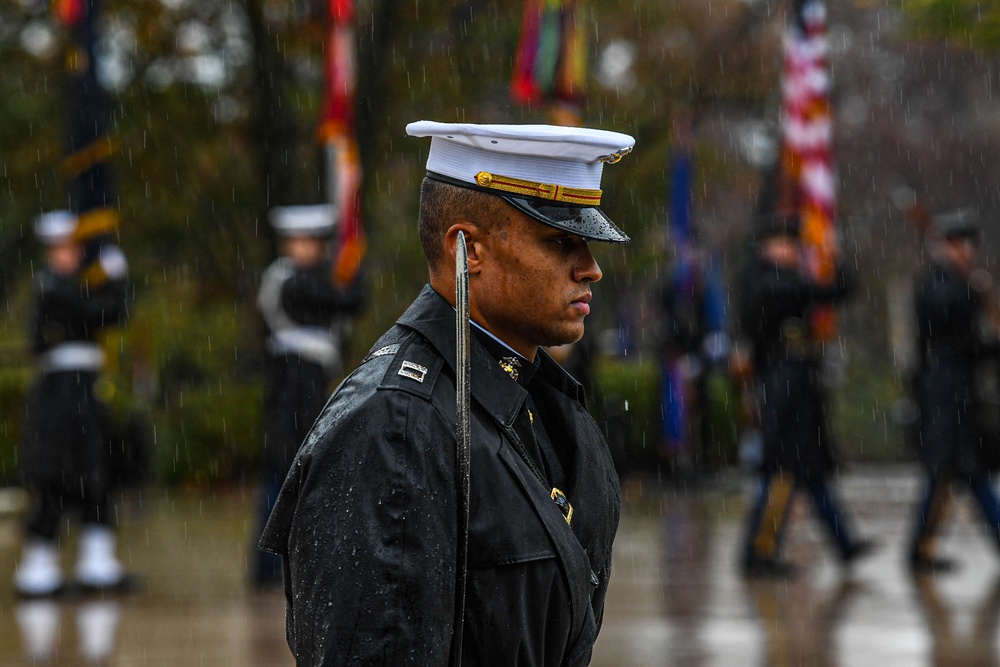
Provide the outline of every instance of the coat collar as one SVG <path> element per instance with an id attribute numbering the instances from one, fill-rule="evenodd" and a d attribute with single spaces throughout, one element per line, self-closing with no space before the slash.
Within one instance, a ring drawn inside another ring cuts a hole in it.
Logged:
<path id="1" fill-rule="evenodd" d="M 528 393 L 506 373 L 476 335 L 471 335 L 471 391 L 473 399 L 502 423 L 506 427 L 511 427 Z M 445 364 L 454 375 L 456 354 L 455 309 L 429 285 L 425 286 L 416 299 L 397 321 L 398 325 L 415 330 L 428 340 L 444 360 Z M 570 398 L 582 404 L 583 391 L 581 385 L 543 351 L 539 349 L 540 363 L 535 382 L 540 380 L 552 385 Z"/>

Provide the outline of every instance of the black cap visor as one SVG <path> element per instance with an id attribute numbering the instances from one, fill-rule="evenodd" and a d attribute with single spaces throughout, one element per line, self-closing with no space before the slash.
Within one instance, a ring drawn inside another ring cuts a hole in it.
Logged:
<path id="1" fill-rule="evenodd" d="M 585 207 L 566 204 L 557 204 L 552 201 L 508 194 L 494 189 L 490 189 L 428 171 L 426 175 L 430 179 L 468 189 L 476 190 L 499 197 L 530 217 L 545 224 L 568 232 L 590 240 L 618 244 L 627 244 L 630 240 L 601 209 L 594 207 Z"/>
<path id="2" fill-rule="evenodd" d="M 535 199 L 497 193 L 500 197 L 525 214 L 545 224 L 591 240 L 619 244 L 624 244 L 630 241 L 629 237 L 620 230 L 602 210 L 596 207 L 584 207 L 565 205 L 553 205 L 548 202 L 543 203 Z"/>

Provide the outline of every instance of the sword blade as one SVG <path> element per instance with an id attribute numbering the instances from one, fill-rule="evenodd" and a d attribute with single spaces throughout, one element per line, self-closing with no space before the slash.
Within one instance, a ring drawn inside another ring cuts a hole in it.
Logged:
<path id="1" fill-rule="evenodd" d="M 463 477 L 464 483 L 468 482 L 468 455 L 471 435 L 470 428 L 470 318 L 468 262 L 465 234 L 459 230 L 456 251 L 456 330 L 457 352 L 456 364 L 457 384 L 457 433 L 461 457 L 460 464 L 464 464 Z"/>
<path id="2" fill-rule="evenodd" d="M 456 472 L 458 487 L 458 525 L 456 587 L 456 604 L 451 657 L 451 663 L 457 665 L 461 663 L 461 651 L 464 622 L 464 606 L 467 559 L 470 482 L 471 410 L 470 372 L 471 368 L 470 347 L 470 321 L 468 259 L 464 232 L 459 231 L 456 247 L 456 436 L 457 443 L 456 460 Z"/>

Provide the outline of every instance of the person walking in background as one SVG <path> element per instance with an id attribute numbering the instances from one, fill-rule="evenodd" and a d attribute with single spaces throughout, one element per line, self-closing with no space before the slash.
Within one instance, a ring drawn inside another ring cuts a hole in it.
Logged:
<path id="1" fill-rule="evenodd" d="M 257 527 L 254 539 L 251 580 L 256 585 L 282 584 L 281 558 L 256 549 L 256 542 L 272 509 L 279 489 L 298 449 L 329 396 L 334 379 L 343 369 L 343 348 L 337 323 L 342 317 L 356 313 L 360 306 L 360 295 L 355 291 L 338 289 L 334 283 L 329 241 L 334 226 L 335 210 L 331 204 L 279 207 L 272 210 L 268 219 L 281 241 L 281 256 L 264 271 L 258 293 L 258 306 L 267 330 L 265 347 L 264 439 L 258 504 Z"/>
<path id="2" fill-rule="evenodd" d="M 421 193 L 418 228 L 431 282 L 335 392 L 296 457 L 265 530 L 260 546 L 285 558 L 288 642 L 299 664 L 484 665 L 587 665 L 601 624 L 611 568 L 611 550 L 620 514 L 620 489 L 608 445 L 584 404 L 582 387 L 540 348 L 578 342 L 590 309 L 591 285 L 602 277 L 588 242 L 626 243 L 628 239 L 600 209 L 602 165 L 616 162 L 631 150 L 634 139 L 624 134 L 575 127 L 453 124 L 422 121 L 406 126 L 409 135 L 432 138 Z M 471 380 L 471 413 L 456 417 L 456 256 L 462 233 L 468 253 Z M 467 498 L 457 475 L 457 419 L 469 419 L 471 474 Z M 468 526 L 459 521 L 459 508 L 468 506 Z"/>
<path id="3" fill-rule="evenodd" d="M 24 597 L 50 596 L 63 591 L 67 583 L 61 568 L 58 540 L 61 520 L 68 509 L 79 512 L 78 552 L 74 572 L 75 584 L 83 589 L 114 590 L 129 586 L 130 579 L 116 555 L 116 517 L 111 500 L 113 485 L 109 412 L 94 391 L 105 358 L 98 341 L 98 334 L 107 327 L 123 325 L 127 316 L 126 291 L 127 262 L 120 248 L 112 243 L 101 246 L 88 276 L 101 275 L 100 281 L 81 275 L 84 251 L 75 238 L 77 216 L 67 211 L 56 211 L 41 215 L 35 222 L 35 234 L 46 249 L 47 265 L 36 274 L 30 341 L 39 371 L 26 403 L 21 460 L 22 477 L 36 504 L 28 517 L 22 556 L 14 574 L 15 592 Z"/>
<path id="4" fill-rule="evenodd" d="M 919 357 L 915 386 L 915 396 L 919 409 L 919 438 L 916 444 L 926 472 L 926 486 L 919 502 L 909 555 L 909 564 L 915 573 L 952 570 L 955 562 L 937 555 L 937 537 L 950 505 L 952 482 L 959 482 L 968 487 L 983 516 L 993 543 L 1000 548 L 1000 502 L 992 486 L 984 441 L 979 428 L 974 388 L 976 365 L 987 354 L 996 354 L 998 329 L 985 305 L 992 297 L 992 279 L 977 263 L 978 224 L 969 211 L 959 211 L 933 219 L 930 235 L 930 264 L 918 274 L 915 283 L 915 307 Z"/>
<path id="5" fill-rule="evenodd" d="M 741 568 L 748 577 L 791 574 L 792 566 L 780 557 L 781 540 L 795 490 L 802 489 L 810 495 L 820 520 L 835 543 L 842 562 L 849 563 L 870 551 L 873 543 L 854 538 L 850 525 L 827 480 L 836 465 L 825 395 L 820 376 L 822 361 L 819 350 L 810 339 L 809 318 L 813 305 L 836 302 L 849 294 L 849 282 L 841 267 L 833 284 L 822 286 L 802 274 L 798 219 L 792 216 L 767 217 L 755 231 L 758 241 L 757 258 L 748 281 L 749 291 L 742 320 L 753 345 L 753 363 L 757 384 L 758 411 L 763 444 L 755 498 L 747 515 Z"/>

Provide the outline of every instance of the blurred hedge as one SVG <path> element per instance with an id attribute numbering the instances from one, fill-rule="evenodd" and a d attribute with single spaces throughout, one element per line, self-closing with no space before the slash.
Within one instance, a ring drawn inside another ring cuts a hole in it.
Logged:
<path id="1" fill-rule="evenodd" d="M 149 426 L 152 443 L 152 480 L 169 485 L 201 486 L 254 480 L 260 459 L 263 380 L 261 370 L 261 333 L 252 299 L 219 298 L 201 283 L 178 274 L 143 280 L 138 287 L 130 326 L 106 335 L 109 364 L 102 383 L 102 395 L 108 400 L 119 429 L 131 415 L 140 415 Z M 659 364 L 649 354 L 632 357 L 598 357 L 594 364 L 595 396 L 590 407 L 607 435 L 620 471 L 646 470 L 667 474 L 661 439 Z M 898 428 L 891 422 L 892 407 L 902 392 L 891 370 L 860 354 L 846 361 L 841 382 L 832 393 L 832 413 L 837 441 L 846 459 L 856 461 L 895 461 L 905 457 Z M 11 484 L 18 480 L 17 456 L 22 408 L 32 369 L 15 332 L 0 340 L 0 474 L 0 483 Z M 712 380 L 712 435 L 700 457 L 709 466 L 736 465 L 739 393 L 722 375 Z M 358 355 L 368 343 L 358 338 Z"/>
<path id="2" fill-rule="evenodd" d="M 21 419 L 27 385 L 27 374 L 19 369 L 2 369 L 0 373 L 0 486 L 16 484 L 19 478 L 19 472 L 17 467 L 18 455 L 18 446 L 21 430 Z"/>

